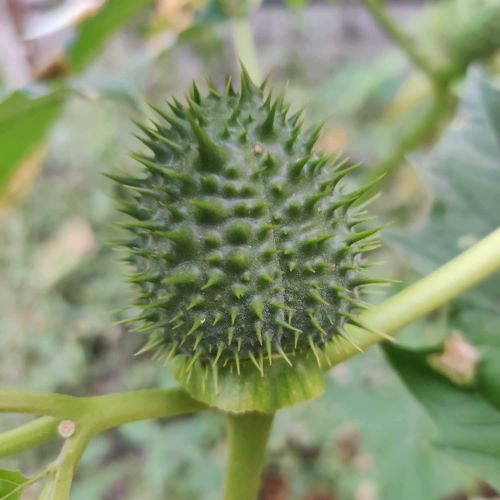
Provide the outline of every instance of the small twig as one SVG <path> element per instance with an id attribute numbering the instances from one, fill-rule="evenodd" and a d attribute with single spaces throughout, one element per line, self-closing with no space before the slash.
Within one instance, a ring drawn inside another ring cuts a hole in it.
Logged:
<path id="1" fill-rule="evenodd" d="M 443 76 L 438 68 L 435 68 L 425 55 L 420 52 L 413 40 L 402 31 L 398 27 L 389 16 L 383 4 L 380 0 L 362 0 L 366 7 L 382 30 L 399 46 L 420 70 L 427 74 L 430 79 L 435 82 L 441 84 L 443 83 Z"/>
<path id="2" fill-rule="evenodd" d="M 48 441 L 57 436 L 57 430 L 58 420 L 52 417 L 41 417 L 14 429 L 0 434 L 0 458 L 15 454 L 27 449 L 32 448 Z"/>
<path id="3" fill-rule="evenodd" d="M 388 180 L 387 175 L 392 173 L 401 163 L 405 159 L 406 155 L 434 133 L 438 129 L 450 112 L 450 105 L 451 99 L 447 91 L 443 90 L 436 93 L 430 107 L 417 123 L 404 135 L 387 158 L 381 161 L 375 168 L 368 171 L 367 176 L 369 180 L 385 176 L 385 180 Z"/>
<path id="4" fill-rule="evenodd" d="M 84 452 L 88 444 L 94 435 L 83 428 L 67 439 L 58 458 L 51 467 L 55 467 L 55 473 L 53 489 L 51 495 L 51 500 L 68 500 L 70 495 L 71 488 L 75 471 L 80 459 Z"/>

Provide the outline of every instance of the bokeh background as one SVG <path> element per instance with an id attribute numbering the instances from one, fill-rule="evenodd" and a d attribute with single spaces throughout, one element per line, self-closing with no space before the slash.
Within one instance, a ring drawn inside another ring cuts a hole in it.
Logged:
<path id="1" fill-rule="evenodd" d="M 482 104 L 482 86 L 487 79 L 491 95 L 498 79 L 500 34 L 495 31 L 477 52 L 465 53 L 474 32 L 469 11 L 450 22 L 449 14 L 461 1 L 385 1 L 390 18 L 437 67 L 452 68 L 446 88 L 437 90 L 429 77 L 382 31 L 361 1 L 345 1 L 153 0 L 0 0 L 0 385 L 87 395 L 176 384 L 167 368 L 142 356 L 134 357 L 143 340 L 117 324 L 132 294 L 123 277 L 125 267 L 110 242 L 117 235 L 114 185 L 100 173 L 135 168 L 127 153 L 139 147 L 132 120 L 152 116 L 148 101 L 163 107 L 170 96 L 182 97 L 192 80 L 209 77 L 220 85 L 228 72 L 238 79 L 238 58 L 242 59 L 252 73 L 269 74 L 271 85 L 287 90 L 294 109 L 306 107 L 305 123 L 326 122 L 318 148 L 362 162 L 360 180 L 386 171 L 374 209 L 383 222 L 391 222 L 392 243 L 383 247 L 376 260 L 386 260 L 378 273 L 410 282 L 465 248 L 498 222 L 498 191 L 469 192 L 472 176 L 442 177 L 432 184 L 422 179 L 414 165 L 427 165 L 444 158 L 447 176 L 458 158 L 466 158 L 471 169 L 483 160 L 498 164 L 498 151 L 483 142 L 499 128 L 461 137 L 466 119 L 494 106 Z M 498 449 L 493 466 L 479 465 L 444 452 L 436 440 L 439 426 L 404 386 L 377 348 L 330 371 L 324 397 L 279 413 L 273 432 L 261 500 L 461 500 L 500 497 L 493 489 L 495 464 L 500 472 Z M 93 441 L 83 458 L 72 497 L 76 500 L 103 499 L 177 500 L 218 499 L 225 459 L 224 419 L 213 412 L 168 421 L 140 422 L 109 432 Z M 460 303 L 408 328 L 402 337 L 406 347 L 437 346 L 449 333 L 465 330 Z M 1 459 L 0 465 L 30 472 L 53 457 L 61 443 L 51 443 L 19 457 Z M 436 185 L 439 195 L 453 189 L 477 210 L 472 219 L 466 205 L 436 200 Z M 18 416 L 1 416 L 1 431 L 26 420 Z M 498 297 L 486 289 L 479 303 L 498 305 Z M 470 153 L 478 140 L 488 159 Z M 452 372 L 463 358 L 452 355 L 448 361 Z M 373 299 L 377 301 L 399 289 L 397 284 Z M 35 498 L 36 489 L 26 492 L 26 498 Z"/>

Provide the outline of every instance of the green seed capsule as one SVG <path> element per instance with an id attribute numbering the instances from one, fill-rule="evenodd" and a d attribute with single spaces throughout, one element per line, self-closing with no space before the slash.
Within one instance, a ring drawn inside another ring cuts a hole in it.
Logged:
<path id="1" fill-rule="evenodd" d="M 289 117 L 282 96 L 273 102 L 263 89 L 256 87 L 243 69 L 241 91 L 235 92 L 228 81 L 224 93 L 211 92 L 204 98 L 197 90 L 188 97 L 186 106 L 174 101 L 170 111 L 159 111 L 163 123 L 153 129 L 142 127 L 151 156 L 134 156 L 145 168 L 144 176 L 137 179 L 112 178 L 134 191 L 125 211 L 135 219 L 126 227 L 132 235 L 134 282 L 141 292 L 135 306 L 146 311 L 138 317 L 157 357 L 173 358 L 176 376 L 192 395 L 213 405 L 233 411 L 270 410 L 316 396 L 322 389 L 321 364 L 325 344 L 341 337 L 344 325 L 363 305 L 360 298 L 365 278 L 359 270 L 363 249 L 374 239 L 374 231 L 362 227 L 362 214 L 355 206 L 356 193 L 345 193 L 338 188 L 345 167 L 313 151 L 319 130 L 302 133 L 297 116 Z"/>

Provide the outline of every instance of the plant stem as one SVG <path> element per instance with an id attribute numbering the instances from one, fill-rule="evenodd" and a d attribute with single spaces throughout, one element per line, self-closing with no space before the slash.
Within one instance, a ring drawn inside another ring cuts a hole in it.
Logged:
<path id="1" fill-rule="evenodd" d="M 88 398 L 81 398 L 70 396 L 51 393 L 43 393 L 20 390 L 12 390 L 0 390 L 0 412 L 7 413 L 25 413 L 50 416 L 58 418 L 76 419 L 85 411 Z"/>
<path id="2" fill-rule="evenodd" d="M 109 395 L 83 398 L 46 393 L 37 393 L 28 391 L 0 390 L 0 412 L 43 414 L 51 415 L 36 420 L 11 431 L 0 434 L 0 457 L 11 454 L 44 442 L 55 436 L 60 419 L 72 419 L 75 424 L 75 434 L 67 439 L 57 460 L 50 468 L 55 471 L 54 488 L 51 492 L 51 500 L 68 500 L 75 468 L 90 439 L 99 433 L 116 426 L 139 420 L 173 416 L 205 409 L 205 405 L 193 399 L 184 391 L 180 389 L 163 390 L 157 389 L 113 394 Z"/>
<path id="3" fill-rule="evenodd" d="M 232 26 L 233 36 L 236 54 L 240 61 L 245 67 L 250 76 L 255 83 L 260 83 L 261 79 L 261 74 L 250 21 L 246 18 L 236 18 L 232 20 Z"/>
<path id="4" fill-rule="evenodd" d="M 463 292 L 476 285 L 486 278 L 500 270 L 500 227 L 481 240 L 473 246 L 416 283 L 396 294 L 372 310 L 362 315 L 359 322 L 366 325 L 371 329 L 390 335 L 419 318 L 444 305 Z M 346 328 L 347 334 L 356 339 L 356 343 L 362 350 L 381 341 L 383 336 L 350 325 Z M 325 351 L 330 362 L 329 367 L 337 364 L 359 352 L 354 346 L 347 344 L 340 350 L 336 344 L 331 344 Z"/>
<path id="5" fill-rule="evenodd" d="M 9 431 L 0 434 L 0 458 L 21 452 L 26 449 L 34 447 L 52 439 L 57 436 L 57 430 L 58 420 L 52 417 L 42 417 Z"/>
<path id="6" fill-rule="evenodd" d="M 442 83 L 443 77 L 438 69 L 433 66 L 424 54 L 419 51 L 414 41 L 410 38 L 402 31 L 398 27 L 389 16 L 386 9 L 380 0 L 362 0 L 364 4 L 381 29 L 400 47 L 419 69 L 429 76 L 432 81 Z"/>
<path id="7" fill-rule="evenodd" d="M 51 495 L 50 500 L 69 500 L 71 488 L 75 471 L 79 461 L 84 452 L 87 445 L 94 435 L 84 429 L 78 430 L 78 428 L 75 435 L 67 439 L 63 447 L 59 456 L 54 465 L 56 469 L 53 488 Z"/>
<path id="8" fill-rule="evenodd" d="M 205 405 L 192 399 L 186 392 L 180 389 L 155 389 L 120 393 L 103 396 L 87 397 L 79 397 L 20 390 L 0 390 L 0 412 L 7 413 L 25 413 L 45 415 L 65 419 L 91 421 L 101 429 L 107 429 L 114 426 L 138 420 L 157 418 L 204 409 Z"/>
<path id="9" fill-rule="evenodd" d="M 92 421 L 93 432 L 101 432 L 110 428 L 135 421 L 147 419 L 154 419 L 164 417 L 170 417 L 182 414 L 195 412 L 206 409 L 206 405 L 192 398 L 182 389 L 155 389 L 120 393 L 89 398 L 90 408 L 86 418 Z"/>
<path id="10" fill-rule="evenodd" d="M 416 124 L 414 125 L 395 147 L 388 157 L 377 165 L 374 169 L 368 171 L 367 175 L 371 180 L 389 174 L 395 170 L 400 164 L 404 160 L 406 155 L 428 137 L 440 126 L 450 109 L 450 97 L 446 91 L 438 91 L 435 96 L 432 105 Z"/>
<path id="11" fill-rule="evenodd" d="M 259 413 L 246 413 L 242 414 L 227 414 L 228 432 L 228 453 L 226 475 L 223 500 L 255 500 L 259 492 L 261 474 L 264 463 L 266 446 L 274 415 Z"/>

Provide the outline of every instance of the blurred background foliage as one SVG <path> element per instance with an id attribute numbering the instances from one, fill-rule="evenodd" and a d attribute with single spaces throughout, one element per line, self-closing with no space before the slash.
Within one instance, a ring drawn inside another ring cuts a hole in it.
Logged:
<path id="1" fill-rule="evenodd" d="M 269 74 L 272 85 L 286 88 L 295 109 L 306 106 L 306 122 L 325 121 L 319 148 L 332 154 L 343 153 L 364 164 L 361 177 L 387 173 L 375 210 L 383 220 L 394 222 L 379 257 L 385 261 L 382 273 L 410 282 L 441 264 L 499 225 L 500 96 L 495 86 L 499 79 L 500 7 L 496 0 L 386 1 L 389 14 L 431 64 L 429 73 L 387 38 L 365 8 L 380 5 L 375 1 L 329 1 L 177 0 L 0 0 L 0 339 L 0 385 L 89 394 L 175 384 L 168 369 L 141 356 L 133 358 L 142 341 L 116 324 L 131 294 L 122 277 L 124 267 L 109 242 L 116 236 L 113 186 L 100 173 L 118 168 L 135 169 L 127 151 L 138 147 L 132 120 L 152 116 L 147 101 L 164 107 L 166 97 L 181 96 L 192 80 L 210 77 L 219 85 L 227 73 L 238 75 L 238 56 L 254 71 Z M 261 496 L 263 500 L 461 500 L 499 497 L 493 487 L 500 488 L 500 376 L 498 365 L 498 283 L 493 280 L 404 332 L 400 347 L 387 347 L 385 355 L 399 376 L 386 363 L 381 349 L 375 349 L 330 371 L 326 394 L 318 400 L 283 412 L 277 416 Z M 112 431 L 94 441 L 83 458 L 73 499 L 209 500 L 218 498 L 225 456 L 224 425 L 219 414 L 206 413 L 167 422 L 141 422 Z M 17 458 L 2 459 L 2 466 L 32 471 L 54 453 L 56 442 Z M 476 387 L 464 387 L 460 380 L 478 352 L 481 360 Z M 2 415 L 1 430 L 9 428 L 20 419 Z"/>

